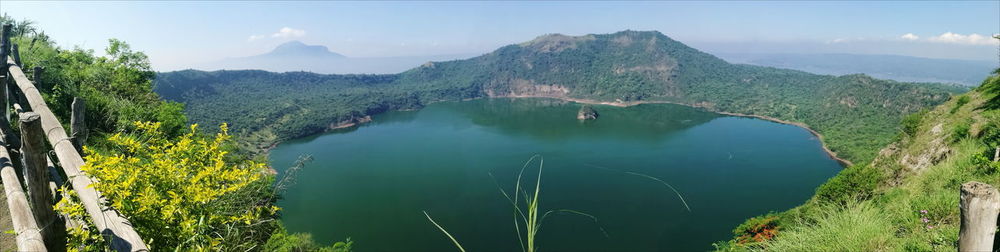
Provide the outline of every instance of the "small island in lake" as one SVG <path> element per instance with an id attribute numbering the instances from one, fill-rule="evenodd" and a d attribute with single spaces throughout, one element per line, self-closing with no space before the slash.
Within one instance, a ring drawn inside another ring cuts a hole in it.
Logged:
<path id="1" fill-rule="evenodd" d="M 585 105 L 581 107 L 581 108 L 578 112 L 577 119 L 582 120 L 592 120 L 596 119 L 599 115 L 596 110 L 594 110 L 591 106 L 587 105 Z"/>

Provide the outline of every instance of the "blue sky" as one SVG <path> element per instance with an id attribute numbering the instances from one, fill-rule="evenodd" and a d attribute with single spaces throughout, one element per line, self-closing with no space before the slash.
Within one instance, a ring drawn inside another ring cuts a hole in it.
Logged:
<path id="1" fill-rule="evenodd" d="M 258 1 L 236 2 L 39 2 L 2 1 L 0 11 L 15 18 L 32 20 L 65 47 L 77 46 L 101 51 L 109 37 L 122 39 L 149 54 L 156 70 L 174 70 L 195 63 L 264 53 L 280 43 L 292 40 L 328 46 L 331 50 L 352 57 L 377 57 L 484 53 L 504 45 L 526 41 L 543 34 L 556 33 L 575 35 L 616 32 L 622 30 L 657 30 L 675 39 L 709 52 L 767 52 L 822 53 L 830 52 L 896 54 L 927 57 L 998 60 L 998 43 L 988 37 L 1000 33 L 1000 1 L 937 2 L 793 1 L 759 1 L 573 2 L 269 2 Z"/>

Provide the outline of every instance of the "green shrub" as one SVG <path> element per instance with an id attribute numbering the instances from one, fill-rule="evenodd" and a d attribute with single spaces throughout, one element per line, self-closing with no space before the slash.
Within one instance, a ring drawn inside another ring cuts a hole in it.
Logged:
<path id="1" fill-rule="evenodd" d="M 959 109 L 970 101 L 970 98 L 966 95 L 961 95 L 957 100 L 954 106 L 951 108 L 950 113 L 952 114 L 956 113 Z"/>
<path id="2" fill-rule="evenodd" d="M 733 232 L 737 244 L 748 247 L 753 247 L 773 239 L 777 236 L 781 228 L 779 217 L 772 213 L 752 218 L 743 223 L 733 230 Z"/>
<path id="3" fill-rule="evenodd" d="M 866 200 L 875 195 L 875 191 L 884 176 L 881 171 L 868 165 L 862 166 L 853 166 L 846 168 L 840 172 L 840 174 L 832 178 L 817 189 L 816 197 L 819 201 L 844 205 L 853 202 Z"/>
<path id="4" fill-rule="evenodd" d="M 994 173 L 1000 170 L 1000 162 L 993 162 L 991 150 L 989 154 L 985 153 L 978 153 L 972 156 L 971 159 L 976 171 L 982 173 L 989 174 Z"/>
<path id="5" fill-rule="evenodd" d="M 916 113 L 910 114 L 904 117 L 901 122 L 901 127 L 904 133 L 909 136 L 914 136 L 917 132 L 923 116 L 927 113 L 926 108 Z"/>
<path id="6" fill-rule="evenodd" d="M 981 113 L 981 114 L 984 119 L 984 122 L 980 128 L 979 132 L 977 137 L 989 148 L 994 148 L 1000 145 L 1000 111 L 988 111 Z"/>
<path id="7" fill-rule="evenodd" d="M 288 233 L 283 225 L 278 225 L 278 227 L 261 249 L 261 251 L 289 252 L 310 251 L 339 252 L 346 252 L 351 251 L 353 243 L 349 237 L 345 241 L 333 243 L 333 245 L 324 247 L 316 244 L 309 233 Z"/>
<path id="8" fill-rule="evenodd" d="M 952 133 L 951 138 L 953 142 L 957 142 L 968 137 L 969 137 L 969 132 L 971 128 L 971 118 L 970 120 L 966 120 L 957 124 L 953 129 Z"/>

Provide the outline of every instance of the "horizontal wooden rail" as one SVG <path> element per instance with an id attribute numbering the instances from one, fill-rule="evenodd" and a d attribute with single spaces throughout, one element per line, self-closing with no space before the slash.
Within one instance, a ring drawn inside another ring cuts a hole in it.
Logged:
<path id="1" fill-rule="evenodd" d="M 0 145 L 0 178 L 2 180 L 5 193 L 14 231 L 17 233 L 16 239 L 16 243 L 18 251 L 46 251 L 41 233 L 33 214 L 29 206 L 26 195 L 12 166 L 12 162 L 7 148 Z"/>
<path id="2" fill-rule="evenodd" d="M 108 240 L 115 251 L 148 251 L 148 248 L 129 222 L 115 210 L 106 204 L 106 201 L 96 189 L 92 187 L 93 181 L 79 170 L 84 164 L 84 160 L 74 147 L 70 138 L 58 120 L 46 105 L 38 90 L 26 76 L 21 68 L 15 64 L 9 56 L 6 62 L 9 66 L 8 71 L 33 111 L 41 117 L 42 128 L 60 163 L 68 179 L 95 225 Z"/>

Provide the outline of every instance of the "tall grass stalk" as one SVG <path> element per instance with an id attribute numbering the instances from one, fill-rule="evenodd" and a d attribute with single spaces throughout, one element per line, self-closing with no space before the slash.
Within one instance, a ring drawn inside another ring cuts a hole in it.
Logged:
<path id="1" fill-rule="evenodd" d="M 423 212 L 430 222 L 433 224 L 440 230 L 457 246 L 460 251 L 465 252 L 464 248 L 461 245 L 454 237 L 441 226 L 433 220 L 429 214 L 425 211 L 423 211 Z"/>
<path id="2" fill-rule="evenodd" d="M 590 218 L 600 229 L 603 234 L 608 237 L 607 233 L 600 225 L 597 218 L 592 215 L 579 211 L 568 209 L 551 210 L 545 212 L 540 215 L 539 200 L 542 170 L 544 165 L 544 159 L 539 155 L 534 155 L 524 164 L 518 173 L 517 179 L 513 193 L 509 193 L 501 187 L 499 183 L 496 183 L 499 190 L 506 199 L 510 202 L 513 207 L 514 215 L 514 224 L 517 237 L 523 252 L 535 252 L 537 249 L 536 236 L 541 229 L 543 220 L 552 214 L 563 213 L 575 214 Z M 524 173 L 527 168 L 535 159 L 539 159 L 539 166 L 534 189 L 529 196 L 527 187 L 522 188 L 522 181 Z M 465 251 L 458 241 L 442 227 L 435 222 L 425 210 L 424 214 L 434 225 L 453 241 L 460 251 Z M 492 173 L 489 173 L 490 177 L 496 182 L 496 179 Z"/>
<path id="3" fill-rule="evenodd" d="M 685 199 L 682 197 L 681 193 L 668 183 L 660 179 L 646 174 L 629 171 L 621 171 L 613 169 L 586 163 L 583 165 L 585 165 L 596 168 L 605 170 L 618 172 L 622 172 L 626 174 L 638 176 L 649 179 L 654 180 L 659 182 L 674 192 L 675 194 L 680 200 L 686 209 L 691 213 L 691 210 Z"/>
<path id="4" fill-rule="evenodd" d="M 542 172 L 544 165 L 544 158 L 539 155 L 534 155 L 524 164 L 518 174 L 513 193 L 509 193 L 505 190 L 497 183 L 498 188 L 502 194 L 511 204 L 515 213 L 514 218 L 515 230 L 523 251 L 529 252 L 533 252 L 537 250 L 536 235 L 541 229 L 542 223 L 550 214 L 557 213 L 567 213 L 581 215 L 589 218 L 597 224 L 603 234 L 607 237 L 607 233 L 599 224 L 598 220 L 595 216 L 574 210 L 564 209 L 546 211 L 539 217 L 540 210 L 539 205 L 540 184 Z M 539 160 L 538 172 L 534 189 L 532 195 L 528 195 L 526 188 L 522 188 L 521 184 L 524 173 L 527 168 L 535 159 Z M 523 199 L 523 207 L 519 202 Z M 495 178 L 491 172 L 490 177 Z M 524 228 L 522 233 L 522 223 Z"/>

